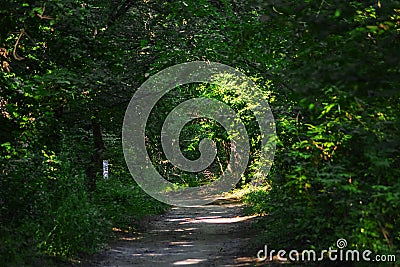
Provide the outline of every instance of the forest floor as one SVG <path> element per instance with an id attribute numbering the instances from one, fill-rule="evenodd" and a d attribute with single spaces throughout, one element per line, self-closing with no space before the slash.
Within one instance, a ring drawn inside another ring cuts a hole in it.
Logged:
<path id="1" fill-rule="evenodd" d="M 244 210 L 245 206 L 236 199 L 223 198 L 211 204 L 200 207 L 185 208 L 179 207 L 174 207 L 166 214 L 150 219 L 143 223 L 146 227 L 143 231 L 133 234 L 121 234 L 118 240 L 110 244 L 109 248 L 101 252 L 84 265 L 89 266 L 116 266 L 120 267 L 135 266 L 149 267 L 158 266 L 236 266 L 259 266 L 263 264 L 256 262 L 256 254 L 261 248 L 256 246 L 253 241 L 259 236 L 256 229 L 253 225 L 260 218 L 256 216 L 244 216 Z"/>

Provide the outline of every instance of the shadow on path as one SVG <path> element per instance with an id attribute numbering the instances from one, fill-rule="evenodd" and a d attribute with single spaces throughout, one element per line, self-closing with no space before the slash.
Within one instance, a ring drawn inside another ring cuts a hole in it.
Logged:
<path id="1" fill-rule="evenodd" d="M 96 256 L 89 266 L 116 266 L 120 267 L 135 266 L 197 266 L 236 266 L 253 266 L 256 264 L 255 257 L 258 249 L 251 246 L 252 240 L 257 234 L 250 225 L 258 218 L 254 216 L 244 216 L 244 206 L 240 203 L 227 199 L 222 199 L 209 205 L 201 207 L 186 208 L 174 207 L 166 214 L 150 222 L 151 226 L 140 236 L 120 238 L 117 242 L 111 244 L 109 249 Z"/>

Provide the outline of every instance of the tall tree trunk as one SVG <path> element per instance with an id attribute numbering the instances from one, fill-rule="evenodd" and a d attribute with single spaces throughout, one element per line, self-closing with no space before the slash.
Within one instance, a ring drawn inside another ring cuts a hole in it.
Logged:
<path id="1" fill-rule="evenodd" d="M 93 138 L 93 142 L 94 148 L 91 156 L 91 160 L 87 169 L 86 170 L 88 190 L 92 192 L 96 190 L 96 178 L 98 173 L 102 168 L 102 163 L 104 156 L 104 144 L 101 130 L 101 126 L 99 118 L 98 111 L 96 110 L 93 115 L 91 122 Z"/>

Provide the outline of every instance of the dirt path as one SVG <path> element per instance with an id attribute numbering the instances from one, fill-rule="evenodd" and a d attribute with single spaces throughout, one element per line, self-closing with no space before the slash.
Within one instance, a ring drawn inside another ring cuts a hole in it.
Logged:
<path id="1" fill-rule="evenodd" d="M 243 205 L 232 200 L 222 199 L 213 204 L 197 208 L 185 208 L 175 207 L 166 214 L 155 219 L 144 233 L 138 237 L 122 238 L 110 246 L 110 249 L 99 254 L 94 261 L 92 266 L 116 266 L 120 267 L 135 266 L 149 267 L 160 266 L 236 266 L 254 266 L 257 248 L 252 247 L 251 241 L 257 234 L 250 226 L 257 218 L 243 215 Z"/>

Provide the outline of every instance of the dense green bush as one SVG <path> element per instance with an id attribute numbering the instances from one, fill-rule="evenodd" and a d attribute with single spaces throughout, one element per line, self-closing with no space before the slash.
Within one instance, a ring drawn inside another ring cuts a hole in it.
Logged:
<path id="1" fill-rule="evenodd" d="M 6 264 L 28 264 L 35 256 L 40 257 L 41 254 L 55 256 L 67 259 L 95 252 L 100 248 L 106 245 L 108 240 L 112 237 L 112 227 L 131 228 L 145 215 L 162 213 L 167 207 L 152 199 L 136 186 L 132 179 L 126 180 L 115 177 L 105 180 L 101 178 L 96 191 L 88 193 L 85 181 L 85 174 L 80 170 L 72 153 L 73 148 L 68 147 L 58 156 L 48 151 L 42 151 L 41 155 L 32 156 L 24 160 L 10 161 L 2 165 L 5 171 L 1 183 L 1 199 L 2 203 L 1 216 L 1 254 L 0 262 Z M 122 171 L 118 175 L 125 175 Z"/>
<path id="2" fill-rule="evenodd" d="M 1 64 L 0 87 L 0 224 L 0 263 L 20 265 L 35 256 L 48 255 L 71 257 L 94 251 L 105 243 L 113 227 L 132 229 L 132 222 L 147 214 L 162 212 L 166 207 L 144 194 L 132 180 L 125 166 L 119 135 L 126 106 L 136 89 L 148 76 L 174 64 L 196 60 L 206 60 L 224 63 L 243 71 L 257 83 L 269 101 L 276 120 L 278 139 L 274 164 L 268 177 L 270 185 L 248 195 L 251 211 L 268 214 L 265 226 L 266 240 L 277 248 L 326 248 L 333 245 L 338 238 L 346 238 L 351 248 L 370 249 L 377 253 L 399 253 L 400 241 L 399 128 L 399 76 L 399 1 L 393 1 L 252 1 L 168 1 L 114 1 L 80 0 L 28 1 L 6 0 L 0 13 L 0 53 Z M 250 135 L 251 154 L 249 164 L 241 186 L 258 175 L 259 129 L 247 103 L 225 88 L 197 85 L 174 90 L 155 107 L 147 129 L 149 154 L 161 173 L 174 183 L 189 186 L 209 183 L 221 173 L 228 157 L 229 138 L 219 124 L 209 120 L 196 120 L 183 129 L 181 148 L 186 157 L 194 159 L 199 156 L 198 146 L 200 138 L 209 137 L 218 143 L 218 161 L 205 173 L 195 174 L 183 173 L 166 164 L 160 144 L 160 128 L 168 112 L 184 100 L 200 96 L 218 99 L 228 104 L 240 114 Z M 104 181 L 100 174 L 102 158 L 110 161 L 110 178 Z"/>
<path id="3" fill-rule="evenodd" d="M 375 253 L 399 255 L 400 238 L 399 149 L 399 69 L 389 57 L 398 57 L 399 44 L 399 14 L 394 1 L 378 7 L 369 3 L 354 2 L 335 6 L 323 5 L 317 9 L 313 5 L 314 1 L 310 1 L 295 18 L 306 22 L 305 28 L 300 27 L 299 39 L 303 42 L 295 44 L 300 53 L 294 52 L 286 67 L 285 87 L 281 92 L 277 91 L 277 104 L 274 108 L 279 138 L 273 168 L 269 177 L 272 188 L 270 192 L 253 192 L 247 196 L 255 212 L 268 213 L 266 225 L 266 240 L 272 247 L 306 249 L 312 248 L 323 249 L 335 246 L 336 239 L 345 238 L 348 242 L 348 248 L 369 249 Z M 318 16 L 318 23 L 311 21 Z M 321 25 L 332 25 L 328 29 Z"/>
<path id="4" fill-rule="evenodd" d="M 34 265 L 35 260 L 47 256 L 69 259 L 97 251 L 113 237 L 112 227 L 133 227 L 136 221 L 148 214 L 160 213 L 167 207 L 155 201 L 136 187 L 128 172 L 123 158 L 120 139 L 114 137 L 120 135 L 124 108 L 132 94 L 131 85 L 122 82 L 123 76 L 138 80 L 138 74 L 131 75 L 147 63 L 124 75 L 122 64 L 132 55 L 138 56 L 130 36 L 115 38 L 122 31 L 119 23 L 112 24 L 127 12 L 126 6 L 116 2 L 105 3 L 101 1 L 21 1 L 7 0 L 2 4 L 0 23 L 0 57 L 1 61 L 0 90 L 0 243 L 0 266 Z M 107 159 L 110 163 L 110 180 L 104 181 L 101 174 L 101 159 Z M 131 49 L 114 49 L 117 39 L 125 46 L 128 42 Z M 130 20 L 143 20 L 130 12 Z"/>

